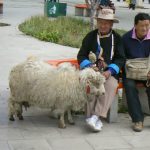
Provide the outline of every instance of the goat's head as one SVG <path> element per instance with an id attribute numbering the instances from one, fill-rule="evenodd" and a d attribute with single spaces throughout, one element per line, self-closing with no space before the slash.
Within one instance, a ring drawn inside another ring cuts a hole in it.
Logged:
<path id="1" fill-rule="evenodd" d="M 99 72 L 94 71 L 92 68 L 87 68 L 85 69 L 80 71 L 80 81 L 85 87 L 87 91 L 87 94 L 92 94 L 96 96 L 102 95 L 105 94 L 104 81 L 105 83 L 105 77 Z"/>

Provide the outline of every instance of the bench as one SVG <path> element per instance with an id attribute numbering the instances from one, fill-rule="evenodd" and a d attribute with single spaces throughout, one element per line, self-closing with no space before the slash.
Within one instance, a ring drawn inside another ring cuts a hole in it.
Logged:
<path id="1" fill-rule="evenodd" d="M 118 101 L 119 97 L 118 92 L 119 89 L 123 89 L 123 85 L 121 81 L 118 85 L 116 92 L 116 94 L 112 104 L 108 112 L 107 117 L 107 121 L 110 123 L 112 123 L 115 122 L 113 123 L 117 122 L 118 118 Z"/>
<path id="2" fill-rule="evenodd" d="M 62 63 L 66 62 L 70 62 L 72 64 L 76 66 L 76 68 L 79 68 L 79 65 L 77 60 L 73 58 L 69 58 L 71 59 L 66 59 L 52 60 L 48 60 L 46 61 L 47 63 L 52 65 L 57 66 Z"/>
<path id="3" fill-rule="evenodd" d="M 142 109 L 144 114 L 150 115 L 149 105 L 148 102 L 148 96 L 147 98 L 146 90 L 143 84 L 141 83 L 137 83 L 136 85 L 139 92 L 138 94 L 139 94 L 140 101 Z M 116 94 L 116 96 L 112 104 L 108 113 L 108 119 L 107 117 L 108 122 L 117 122 L 118 114 L 118 94 Z M 122 96 L 122 100 L 120 105 L 127 108 L 127 104 L 126 97 L 123 85 L 121 84 L 123 83 L 119 83 L 118 88 L 122 88 L 123 91 Z"/>
<path id="4" fill-rule="evenodd" d="M 88 4 L 78 4 L 76 5 L 75 6 L 75 16 L 79 16 L 88 17 L 90 16 L 90 10 L 87 5 Z"/>
<path id="5" fill-rule="evenodd" d="M 142 106 L 142 109 L 144 113 L 150 115 L 149 105 L 148 102 L 148 98 L 146 92 L 146 90 L 143 84 L 141 83 L 137 83 L 137 88 L 139 92 L 138 94 L 139 94 L 141 106 Z M 125 93 L 124 91 L 123 93 L 123 97 L 122 104 L 123 106 L 127 106 L 126 98 Z"/>
<path id="6" fill-rule="evenodd" d="M 3 0 L 0 0 L 0 14 L 4 13 L 3 12 Z"/>
<path id="7" fill-rule="evenodd" d="M 123 89 L 123 85 L 122 82 L 118 84 L 118 87 L 116 91 L 116 95 L 112 104 L 108 112 L 107 119 L 108 122 L 110 123 L 117 122 L 118 116 L 118 89 Z M 144 86 L 142 85 L 144 84 L 137 84 L 137 88 L 139 89 L 139 95 L 141 102 L 141 103 L 143 110 L 144 113 L 148 114 L 150 113 L 149 111 L 149 107 L 147 97 Z M 61 63 L 65 62 L 69 62 L 76 66 L 78 69 L 79 67 L 77 60 L 73 58 L 74 59 L 63 59 L 55 60 L 51 60 L 45 61 L 49 64 L 57 66 Z M 122 105 L 123 105 L 127 106 L 126 101 L 125 91 L 124 93 L 123 91 Z"/>

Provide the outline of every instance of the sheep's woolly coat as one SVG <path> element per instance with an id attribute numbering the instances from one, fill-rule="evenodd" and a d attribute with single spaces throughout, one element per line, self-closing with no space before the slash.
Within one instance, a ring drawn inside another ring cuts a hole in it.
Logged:
<path id="1" fill-rule="evenodd" d="M 10 74 L 9 82 L 11 93 L 11 101 L 18 102 L 27 102 L 32 106 L 37 106 L 45 108 L 53 108 L 57 109 L 58 108 L 62 110 L 62 111 L 68 109 L 66 108 L 70 107 L 74 110 L 80 110 L 83 106 L 85 104 L 86 98 L 85 92 L 83 92 L 84 88 L 80 83 L 79 80 L 79 74 L 77 70 L 70 64 L 63 64 L 56 68 L 53 67 L 48 64 L 41 61 L 31 59 L 23 63 L 18 65 L 13 68 Z"/>
<path id="2" fill-rule="evenodd" d="M 100 95 L 105 92 L 104 86 L 105 78 L 99 72 L 95 72 L 92 68 L 87 68 L 81 71 L 78 70 L 73 66 L 69 63 L 61 63 L 58 67 L 54 67 L 50 65 L 35 58 L 29 58 L 24 62 L 16 66 L 11 70 L 9 80 L 10 91 L 9 106 L 9 115 L 11 120 L 13 120 L 13 115 L 18 115 L 22 116 L 22 105 L 24 102 L 32 106 L 37 106 L 41 108 L 48 108 L 52 110 L 57 109 L 62 116 L 63 116 L 66 111 L 73 110 L 78 111 L 82 109 L 87 101 L 89 96 L 96 96 Z M 90 88 L 90 93 L 86 93 L 87 86 L 91 87 Z M 64 123 L 63 126 L 64 128 Z"/>

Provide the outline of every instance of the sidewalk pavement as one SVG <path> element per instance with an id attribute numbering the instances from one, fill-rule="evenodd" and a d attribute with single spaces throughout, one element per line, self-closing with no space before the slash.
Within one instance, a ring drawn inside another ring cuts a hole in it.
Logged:
<path id="1" fill-rule="evenodd" d="M 11 26 L 4 27 L 0 27 L 0 36 L 1 34 L 0 43 L 0 88 L 0 150 L 68 150 L 136 150 L 150 150 L 150 117 L 145 117 L 145 126 L 144 131 L 140 133 L 136 133 L 132 131 L 131 126 L 131 121 L 128 114 L 119 114 L 118 121 L 117 123 L 108 124 L 105 120 L 103 130 L 99 133 L 91 133 L 87 128 L 84 120 L 84 116 L 74 116 L 76 124 L 74 126 L 68 125 L 66 129 L 59 129 L 57 126 L 57 120 L 49 118 L 49 111 L 37 108 L 31 108 L 26 112 L 24 112 L 24 116 L 25 120 L 23 121 L 16 120 L 15 122 L 10 122 L 8 119 L 8 105 L 7 101 L 9 96 L 8 82 L 8 78 L 9 72 L 13 65 L 25 60 L 27 56 L 34 55 L 39 57 L 43 60 L 53 59 L 68 58 L 75 58 L 78 51 L 78 49 L 59 45 L 53 43 L 40 41 L 31 37 L 25 35 L 18 30 L 18 24 L 20 23 L 28 17 L 38 14 L 43 14 L 43 4 L 42 0 L 38 0 L 32 1 L 28 0 L 24 1 L 14 0 L 4 0 L 4 14 L 0 16 L 0 22 L 10 23 Z M 120 8 L 120 12 L 123 10 Z"/>

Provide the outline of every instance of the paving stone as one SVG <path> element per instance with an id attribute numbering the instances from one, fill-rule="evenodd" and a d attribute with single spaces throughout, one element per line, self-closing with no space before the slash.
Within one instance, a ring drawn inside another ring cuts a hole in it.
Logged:
<path id="1" fill-rule="evenodd" d="M 25 130 L 22 130 L 22 134 L 25 139 L 54 139 L 61 138 L 61 134 L 55 129 L 57 128 L 51 127 L 38 127 L 35 129 L 31 129 L 29 128 Z"/>
<path id="2" fill-rule="evenodd" d="M 137 135 L 131 136 L 126 136 L 122 137 L 126 140 L 127 143 L 128 141 L 128 144 L 132 145 L 132 146 L 134 149 L 139 148 L 140 149 L 141 148 L 143 150 L 142 147 L 146 147 L 144 148 L 149 147 L 150 147 L 150 134 L 143 134 L 145 135 L 141 134 L 141 135 L 137 133 Z"/>
<path id="3" fill-rule="evenodd" d="M 134 148 L 131 150 L 150 150 L 150 147 L 142 147 L 140 148 Z"/>
<path id="4" fill-rule="evenodd" d="M 125 149 L 127 148 L 123 149 L 125 148 L 122 149 L 118 148 L 120 149 L 115 149 L 117 148 L 113 149 L 109 148 L 111 149 L 97 149 L 100 150 L 134 150 L 132 149 Z"/>
<path id="5" fill-rule="evenodd" d="M 5 140 L 14 139 L 18 140 L 16 139 L 23 139 L 23 137 L 21 133 L 21 130 L 16 128 L 0 128 L 0 140 Z"/>
<path id="6" fill-rule="evenodd" d="M 13 66 L 22 61 L 26 59 L 29 55 L 34 55 L 41 58 L 43 60 L 55 59 L 72 58 L 76 58 L 77 53 L 79 49 L 77 48 L 68 47 L 48 42 L 40 41 L 32 37 L 24 35 L 23 33 L 18 30 L 18 25 L 26 19 L 32 16 L 39 14 L 43 15 L 44 11 L 44 0 L 33 0 L 35 1 L 27 0 L 22 1 L 18 0 L 4 0 L 4 13 L 0 17 L 1 22 L 10 23 L 11 26 L 4 27 L 0 27 L 0 34 L 2 35 L 0 39 L 0 74 L 1 72 L 0 79 L 0 150 L 85 150 L 150 150 L 149 138 L 150 132 L 150 117 L 146 117 L 144 124 L 145 125 L 144 130 L 140 133 L 136 133 L 132 131 L 131 126 L 132 125 L 131 120 L 128 114 L 119 114 L 118 122 L 114 124 L 109 124 L 106 122 L 104 122 L 104 126 L 102 132 L 98 133 L 93 133 L 86 127 L 85 123 L 85 119 L 84 115 L 75 117 L 75 126 L 67 125 L 67 129 L 58 129 L 58 120 L 52 119 L 49 118 L 49 110 L 40 109 L 36 108 L 29 108 L 28 111 L 23 113 L 25 121 L 19 121 L 17 118 L 15 122 L 8 121 L 8 99 L 9 95 L 8 80 L 10 70 Z M 142 10 L 136 9 L 135 11 L 129 10 L 126 8 L 122 8 L 118 7 L 119 3 L 115 1 L 115 3 L 117 6 L 116 12 L 116 16 L 120 19 L 120 23 L 113 26 L 116 27 L 126 29 L 130 29 L 133 25 L 133 17 Z M 62 1 L 69 2 L 68 9 L 70 14 L 74 14 L 74 4 L 80 2 L 84 3 L 83 0 L 59 0 Z M 141 11 L 149 13 L 149 9 L 145 9 Z M 125 5 L 125 3 L 120 3 L 121 5 Z M 82 18 L 83 20 L 87 20 L 87 18 Z"/>
<path id="7" fill-rule="evenodd" d="M 49 140 L 48 141 L 50 145 L 51 145 L 54 150 L 93 150 L 93 148 L 83 139 L 85 138 L 81 138 L 79 137 L 77 138 L 66 138 L 60 139 L 54 140 L 56 139 L 52 140 L 53 139 Z"/>
<path id="8" fill-rule="evenodd" d="M 8 145 L 7 141 L 0 141 L 0 150 L 10 150 Z"/>
<path id="9" fill-rule="evenodd" d="M 104 149 L 122 149 L 124 148 L 129 149 L 131 148 L 130 144 L 129 144 L 123 139 L 121 138 L 123 137 L 115 136 L 116 137 L 110 136 L 104 137 L 98 136 L 100 137 L 88 137 L 86 138 L 89 144 L 93 146 L 95 150 L 98 150 L 103 148 Z"/>
<path id="10" fill-rule="evenodd" d="M 13 141 L 8 141 L 8 145 L 9 144 L 11 150 L 52 150 L 52 149 L 49 144 L 48 144 L 46 140 L 17 140 Z"/>

